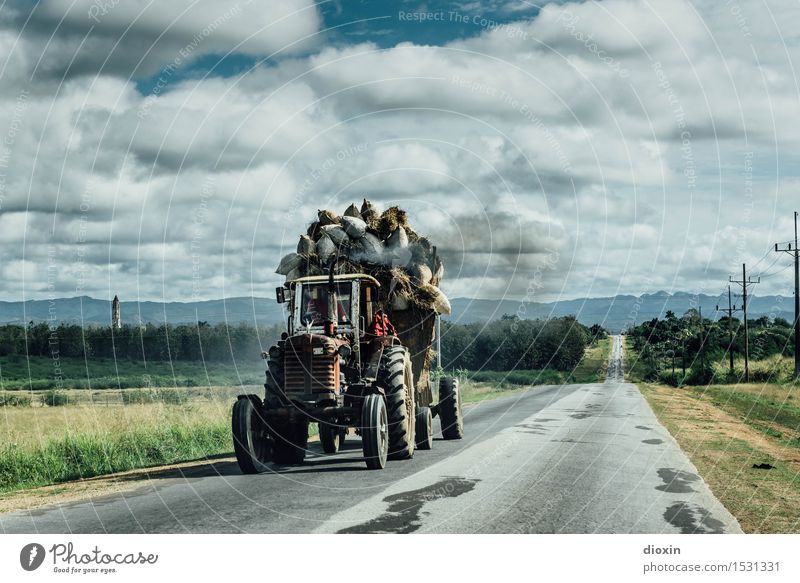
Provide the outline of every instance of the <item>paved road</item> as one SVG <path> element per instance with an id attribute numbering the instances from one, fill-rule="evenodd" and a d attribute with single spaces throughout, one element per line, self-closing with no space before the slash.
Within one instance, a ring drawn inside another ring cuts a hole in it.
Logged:
<path id="1" fill-rule="evenodd" d="M 360 455 L 360 442 L 352 437 L 343 453 L 326 457 L 315 443 L 306 464 L 256 476 L 242 476 L 233 462 L 209 464 L 179 477 L 173 472 L 157 473 L 139 489 L 83 502 L 45 508 L 38 511 L 0 515 L 0 532 L 69 532 L 298 532 L 619 533 L 741 533 L 737 522 L 715 498 L 667 431 L 661 427 L 635 385 L 622 382 L 621 343 L 616 338 L 610 378 L 605 384 L 547 386 L 472 406 L 465 411 L 466 439 L 459 441 L 436 440 L 433 451 L 419 451 L 411 461 L 390 462 L 384 471 L 366 471 Z"/>

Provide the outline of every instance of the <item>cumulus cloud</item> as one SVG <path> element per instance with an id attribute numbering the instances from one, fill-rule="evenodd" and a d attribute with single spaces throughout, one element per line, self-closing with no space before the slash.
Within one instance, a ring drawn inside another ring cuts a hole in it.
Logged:
<path id="1" fill-rule="evenodd" d="M 758 262 L 775 240 L 785 240 L 791 231 L 787 219 L 800 184 L 795 165 L 777 154 L 797 147 L 798 90 L 794 74 L 800 9 L 785 0 L 768 1 L 769 11 L 731 3 L 621 1 L 548 4 L 535 17 L 507 2 L 506 11 L 520 19 L 435 47 L 404 42 L 384 49 L 370 42 L 332 46 L 322 44 L 320 15 L 311 1 L 263 3 L 240 2 L 100 3 L 81 0 L 76 2 L 15 3 L 0 16 L 0 140 L 0 228 L 3 300 L 80 293 L 177 300 L 267 293 L 278 282 L 273 267 L 320 208 L 342 209 L 364 196 L 408 209 L 417 228 L 431 236 L 448 263 L 445 290 L 452 296 L 526 298 L 535 280 L 537 299 L 678 289 L 715 292 L 740 261 Z M 243 72 L 189 74 L 192 64 L 231 53 L 267 60 Z M 142 88 L 142 80 L 166 74 L 164 87 Z M 786 291 L 773 282 L 761 290 Z"/>

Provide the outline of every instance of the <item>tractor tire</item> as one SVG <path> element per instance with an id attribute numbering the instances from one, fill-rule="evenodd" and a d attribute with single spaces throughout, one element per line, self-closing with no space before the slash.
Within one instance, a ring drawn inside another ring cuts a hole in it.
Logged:
<path id="1" fill-rule="evenodd" d="M 388 454 L 389 443 L 387 410 L 385 405 L 384 398 L 379 395 L 372 394 L 367 396 L 362 407 L 361 426 L 361 435 L 365 460 L 368 469 L 384 469 Z"/>
<path id="2" fill-rule="evenodd" d="M 320 421 L 319 424 L 319 436 L 323 451 L 327 454 L 331 454 L 336 453 L 340 449 L 346 434 L 346 428 L 343 428 L 336 425 Z"/>
<path id="3" fill-rule="evenodd" d="M 429 407 L 418 407 L 416 411 L 415 430 L 416 448 L 423 450 L 428 450 L 432 449 L 433 441 L 433 420 L 432 413 Z"/>
<path id="4" fill-rule="evenodd" d="M 272 445 L 260 409 L 253 401 L 259 399 L 253 395 L 238 399 L 233 405 L 232 416 L 232 433 L 236 458 L 239 466 L 244 474 L 255 474 L 267 470 L 266 464 L 272 459 Z"/>
<path id="5" fill-rule="evenodd" d="M 442 434 L 445 440 L 463 439 L 463 421 L 461 403 L 461 397 L 457 378 L 451 377 L 445 377 L 440 380 L 439 387 L 439 398 L 438 409 L 441 422 Z"/>
<path id="6" fill-rule="evenodd" d="M 270 431 L 272 435 L 272 440 L 273 462 L 285 465 L 297 464 L 301 464 L 304 460 L 306 452 L 308 439 L 308 420 L 293 421 L 282 421 L 274 422 L 270 427 Z"/>
<path id="7" fill-rule="evenodd" d="M 414 396 L 413 375 L 410 359 L 405 348 L 401 346 L 394 346 L 386 349 L 383 354 L 378 374 L 377 382 L 384 389 L 389 426 L 389 450 L 388 457 L 393 460 L 410 459 L 413 455 L 415 447 L 414 430 Z"/>

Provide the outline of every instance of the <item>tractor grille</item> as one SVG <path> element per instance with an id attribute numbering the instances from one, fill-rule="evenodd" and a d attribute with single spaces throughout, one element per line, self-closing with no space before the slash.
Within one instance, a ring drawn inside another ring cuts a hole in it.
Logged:
<path id="1" fill-rule="evenodd" d="M 285 395 L 290 398 L 299 398 L 313 394 L 339 392 L 339 358 L 328 337 L 313 335 L 303 335 L 288 339 L 286 344 L 284 361 Z"/>

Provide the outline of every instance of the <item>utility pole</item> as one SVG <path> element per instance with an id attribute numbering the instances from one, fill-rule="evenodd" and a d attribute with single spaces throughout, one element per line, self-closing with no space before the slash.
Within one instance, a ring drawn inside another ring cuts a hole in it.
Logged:
<path id="1" fill-rule="evenodd" d="M 749 331 L 747 319 L 747 290 L 748 286 L 760 283 L 760 277 L 753 281 L 752 275 L 749 279 L 746 274 L 746 264 L 742 263 L 742 281 L 735 280 L 729 275 L 729 282 L 740 284 L 743 290 L 742 297 L 742 307 L 744 323 L 745 345 L 745 382 L 749 382 Z"/>
<path id="2" fill-rule="evenodd" d="M 781 244 L 775 243 L 775 252 L 785 252 L 794 256 L 795 291 L 794 290 L 795 312 L 794 320 L 795 346 L 795 377 L 800 378 L 800 264 L 798 244 L 798 212 L 794 212 L 794 229 L 795 233 L 794 242 L 794 248 L 791 243 L 787 243 L 785 248 L 778 247 Z"/>
<path id="3" fill-rule="evenodd" d="M 729 283 L 728 288 L 728 309 L 722 308 L 721 310 L 718 304 L 716 307 L 717 311 L 727 312 L 728 317 L 729 345 L 728 349 L 729 357 L 729 364 L 730 372 L 733 373 L 734 369 L 733 342 L 732 315 L 735 312 L 741 310 L 732 305 L 731 294 L 731 288 Z"/>
<path id="4" fill-rule="evenodd" d="M 701 330 L 701 370 L 703 375 L 705 375 L 705 344 L 706 340 L 705 333 L 705 328 L 702 313 L 702 307 L 700 304 L 698 307 L 700 320 Z"/>

